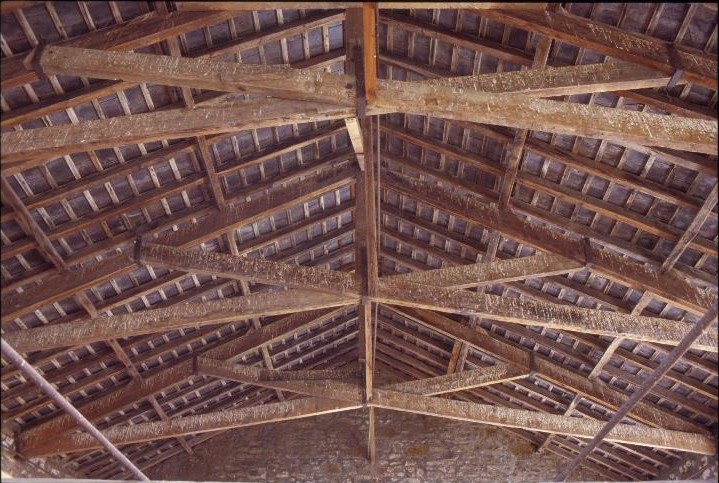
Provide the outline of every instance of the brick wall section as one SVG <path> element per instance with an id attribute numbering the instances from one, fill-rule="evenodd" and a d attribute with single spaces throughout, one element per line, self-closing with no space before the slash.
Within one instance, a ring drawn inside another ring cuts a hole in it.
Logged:
<path id="1" fill-rule="evenodd" d="M 183 454 L 174 457 L 147 471 L 151 479 L 178 480 L 288 482 L 356 482 L 369 481 L 417 483 L 458 481 L 487 482 L 518 482 L 545 481 L 555 476 L 566 460 L 550 453 L 539 455 L 528 442 L 498 428 L 419 415 L 377 409 L 377 465 L 373 468 L 366 460 L 366 410 L 354 411 L 228 431 L 196 447 L 194 457 Z M 589 481 L 603 479 L 597 475 L 579 470 L 571 476 L 573 481 Z"/>

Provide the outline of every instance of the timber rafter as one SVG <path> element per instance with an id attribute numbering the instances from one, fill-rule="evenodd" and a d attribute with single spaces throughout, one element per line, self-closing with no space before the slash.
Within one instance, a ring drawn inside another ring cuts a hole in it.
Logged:
<path id="1" fill-rule="evenodd" d="M 376 412 L 397 410 L 498 426 L 544 450 L 571 460 L 617 410 L 627 414 L 583 464 L 604 479 L 653 479 L 685 452 L 710 454 L 716 450 L 708 429 L 717 423 L 716 323 L 705 318 L 717 305 L 717 115 L 716 10 L 707 5 L 334 2 L 109 2 L 106 10 L 86 3 L 18 2 L 3 5 L 1 262 L 3 338 L 111 438 L 142 471 L 232 428 L 357 409 L 368 419 L 367 457 L 377 460 Z M 2 418 L 18 426 L 18 450 L 27 457 L 56 454 L 91 478 L 130 477 L 45 396 L 2 361 Z M 698 319 L 710 327 L 702 334 L 691 330 Z M 380 374 L 396 378 L 396 384 L 377 384 Z"/>

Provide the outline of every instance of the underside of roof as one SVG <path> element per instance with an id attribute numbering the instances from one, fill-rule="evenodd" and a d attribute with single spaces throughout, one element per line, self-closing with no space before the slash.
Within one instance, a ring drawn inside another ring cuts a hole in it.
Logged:
<path id="1" fill-rule="evenodd" d="M 580 464 L 604 480 L 653 480 L 688 453 L 714 454 L 717 428 L 717 9 L 715 4 L 608 3 L 419 5 L 228 2 L 18 2 L 2 2 L 2 338 L 106 435 L 142 471 L 232 428 L 367 406 L 400 410 L 496 425 L 570 462 L 623 405 L 629 413 Z M 131 474 L 2 354 L 2 425 L 22 456 L 53 456 L 70 470 L 94 479 L 128 478 Z M 375 371 L 405 382 L 388 387 L 371 384 Z M 627 402 L 645 386 L 648 390 L 635 405 Z"/>

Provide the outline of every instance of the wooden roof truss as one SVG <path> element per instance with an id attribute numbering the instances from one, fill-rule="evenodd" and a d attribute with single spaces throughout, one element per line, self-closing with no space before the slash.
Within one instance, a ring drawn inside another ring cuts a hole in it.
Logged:
<path id="1" fill-rule="evenodd" d="M 143 471 L 228 429 L 365 407 L 369 418 L 368 459 L 377 459 L 374 431 L 375 407 L 501 426 L 538 447 L 571 460 L 667 358 L 678 358 L 581 464 L 605 479 L 647 479 L 657 476 L 687 452 L 715 454 L 717 419 L 717 10 L 709 4 L 454 4 L 334 3 L 223 2 L 4 2 L 2 8 L 2 336 Z M 18 452 L 26 456 L 56 455 L 65 466 L 92 478 L 128 478 L 128 472 L 3 358 L 2 405 L 4 421 L 13 423 Z M 708 313 L 709 327 L 680 354 L 673 351 Z M 377 384 L 377 374 L 399 382 Z"/>

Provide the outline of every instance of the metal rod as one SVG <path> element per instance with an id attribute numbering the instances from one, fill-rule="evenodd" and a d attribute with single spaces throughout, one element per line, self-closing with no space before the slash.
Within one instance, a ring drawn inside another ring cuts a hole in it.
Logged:
<path id="1" fill-rule="evenodd" d="M 3 340 L 0 340 L 0 347 L 2 354 L 22 372 L 27 378 L 33 382 L 62 409 L 68 413 L 87 431 L 94 437 L 125 467 L 140 480 L 145 481 L 151 480 L 144 474 L 86 418 L 69 402 L 34 368 L 13 348 Z"/>
<path id="2" fill-rule="evenodd" d="M 713 307 L 695 324 L 680 342 L 642 383 L 638 389 L 632 394 L 595 436 L 579 453 L 557 476 L 554 481 L 565 481 L 570 475 L 607 435 L 655 385 L 687 351 L 698 337 L 717 319 L 717 307 Z"/>

